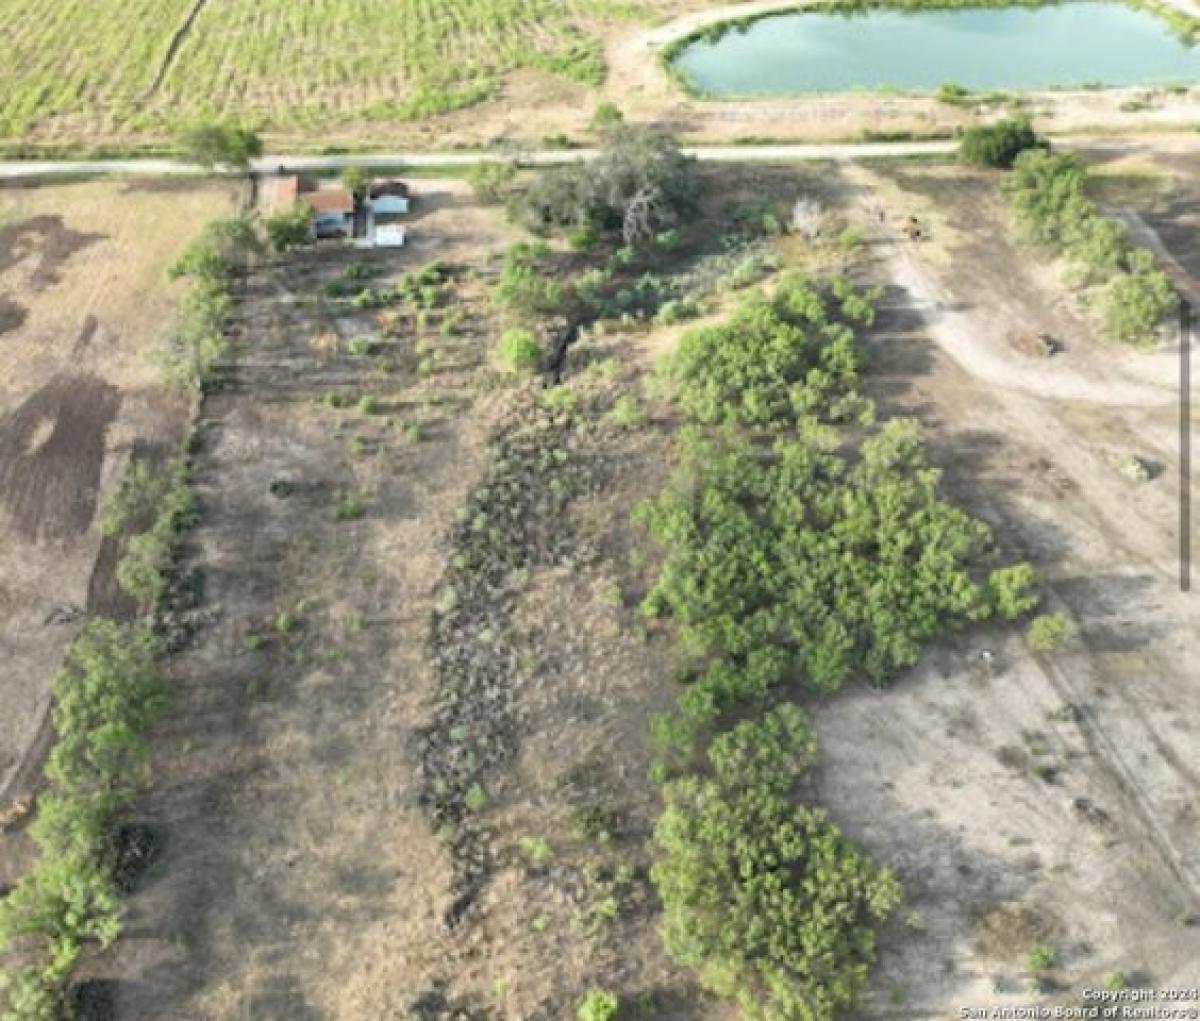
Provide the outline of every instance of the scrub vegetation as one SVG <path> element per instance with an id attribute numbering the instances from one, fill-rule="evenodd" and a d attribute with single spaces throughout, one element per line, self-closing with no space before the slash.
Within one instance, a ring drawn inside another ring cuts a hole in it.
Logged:
<path id="1" fill-rule="evenodd" d="M 1087 289 L 1087 296 L 1101 320 L 1103 332 L 1112 340 L 1135 345 L 1153 344 L 1158 327 L 1177 306 L 1178 298 L 1167 275 L 1158 268 L 1152 251 L 1132 244 L 1122 223 L 1104 215 L 1088 194 L 1088 171 L 1082 160 L 1074 154 L 1030 150 L 1017 157 L 1012 176 L 1005 184 L 1025 238 L 1044 250 L 1066 259 L 1076 282 Z"/>
<path id="2" fill-rule="evenodd" d="M 923 647 L 945 629 L 994 616 L 1014 619 L 1036 606 L 1034 571 L 1026 565 L 985 569 L 994 544 L 989 528 L 937 495 L 939 472 L 929 464 L 918 422 L 899 418 L 863 435 L 872 408 L 857 388 L 860 359 L 855 332 L 873 322 L 875 294 L 860 292 L 842 277 L 820 278 L 790 272 L 772 290 L 746 296 L 725 324 L 688 333 L 664 367 L 676 401 L 689 422 L 679 437 L 679 464 L 667 486 L 635 514 L 664 553 L 657 580 L 641 606 L 647 616 L 674 620 L 679 666 L 687 681 L 676 711 L 659 717 L 652 728 L 666 807 L 655 834 L 659 857 L 652 874 L 664 906 L 664 936 L 671 955 L 695 970 L 703 986 L 738 1003 L 744 1017 L 758 1021 L 829 1021 L 857 1004 L 875 954 L 875 927 L 902 903 L 899 884 L 798 794 L 819 750 L 804 715 L 787 697 L 805 688 L 832 694 L 856 675 L 881 686 L 918 661 Z"/>

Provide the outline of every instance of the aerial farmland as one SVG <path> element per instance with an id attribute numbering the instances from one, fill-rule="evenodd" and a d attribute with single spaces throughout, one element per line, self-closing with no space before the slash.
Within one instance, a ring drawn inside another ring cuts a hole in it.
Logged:
<path id="1" fill-rule="evenodd" d="M 483 0 L 42 4 L 0 2 L 0 627 L 0 1021 L 940 1021 L 968 1017 L 1200 1017 L 1200 616 L 1192 589 L 1190 312 L 1200 293 L 1200 10 L 1189 0 L 1049 4 Z"/>

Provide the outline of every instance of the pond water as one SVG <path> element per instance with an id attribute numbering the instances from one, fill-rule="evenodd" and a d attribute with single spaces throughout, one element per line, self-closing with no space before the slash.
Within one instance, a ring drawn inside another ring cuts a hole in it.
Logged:
<path id="1" fill-rule="evenodd" d="M 1160 17 L 1146 11 L 1104 0 L 1080 0 L 1059 5 L 914 12 L 878 10 L 856 13 L 821 13 L 817 10 L 795 11 L 760 19 L 744 29 L 733 28 L 715 42 L 699 40 L 687 46 L 673 62 L 700 92 L 716 96 L 786 95 L 886 88 L 929 92 L 950 81 L 974 90 L 1033 90 L 1090 85 L 1123 86 L 1200 82 L 1200 46 L 1186 45 Z"/>

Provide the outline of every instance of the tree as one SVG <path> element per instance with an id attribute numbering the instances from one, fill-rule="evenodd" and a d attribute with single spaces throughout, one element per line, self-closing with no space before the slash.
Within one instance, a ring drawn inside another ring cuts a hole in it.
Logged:
<path id="1" fill-rule="evenodd" d="M 685 156 L 669 136 L 655 129 L 617 124 L 606 130 L 602 149 L 594 160 L 548 169 L 535 180 L 519 205 L 526 223 L 535 229 L 555 228 L 568 229 L 588 225 L 607 231 L 619 231 L 626 243 L 646 241 L 675 224 L 694 199 L 696 184 L 694 161 Z"/>
<path id="2" fill-rule="evenodd" d="M 268 218 L 265 225 L 268 238 L 273 249 L 281 253 L 306 244 L 312 240 L 312 227 L 314 212 L 306 203 L 298 202 L 288 209 L 279 211 Z"/>
<path id="3" fill-rule="evenodd" d="M 517 172 L 515 164 L 509 161 L 486 161 L 474 165 L 468 173 L 468 179 L 477 200 L 484 204 L 495 205 L 505 201 Z"/>
<path id="4" fill-rule="evenodd" d="M 342 183 L 345 189 L 356 198 L 362 198 L 366 193 L 371 177 L 367 169 L 361 165 L 355 164 L 347 167 L 343 170 L 341 177 Z"/>
<path id="5" fill-rule="evenodd" d="M 876 866 L 818 810 L 795 806 L 792 792 L 815 757 L 816 745 L 802 713 L 787 703 L 718 737 L 709 750 L 710 777 L 693 776 L 665 785 L 666 810 L 656 827 L 655 840 L 662 854 L 651 874 L 663 903 L 665 940 L 672 957 L 695 970 L 703 986 L 720 995 L 735 998 L 746 1017 L 764 1021 L 831 1021 L 858 1001 L 875 955 L 874 925 L 892 913 L 902 900 L 899 886 L 891 872 Z"/>
<path id="6" fill-rule="evenodd" d="M 262 141 L 256 133 L 245 127 L 232 122 L 204 121 L 186 128 L 179 136 L 179 144 L 185 155 L 195 162 L 210 169 L 222 166 L 228 166 L 244 170 L 248 169 L 252 159 L 261 156 L 263 152 Z"/>
<path id="7" fill-rule="evenodd" d="M 965 132 L 960 147 L 960 158 L 964 161 L 976 165 L 1007 169 L 1012 167 L 1018 155 L 1027 150 L 1043 148 L 1047 145 L 1034 131 L 1031 120 L 1027 117 L 1018 117 L 1000 121 L 994 124 L 973 126 Z"/>

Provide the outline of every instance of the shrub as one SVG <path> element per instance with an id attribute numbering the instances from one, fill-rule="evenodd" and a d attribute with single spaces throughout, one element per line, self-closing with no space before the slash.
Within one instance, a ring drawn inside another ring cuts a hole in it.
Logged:
<path id="1" fill-rule="evenodd" d="M 291 207 L 273 214 L 264 222 L 269 242 L 276 252 L 282 253 L 309 243 L 313 238 L 312 226 L 314 213 L 311 207 L 305 203 L 297 202 Z"/>
<path id="2" fill-rule="evenodd" d="M 991 125 L 971 127 L 964 133 L 960 148 L 960 157 L 963 161 L 977 165 L 1005 169 L 1011 168 L 1019 155 L 1027 150 L 1045 147 L 1046 143 L 1036 135 L 1029 117 L 1018 117 L 1000 121 Z M 945 98 L 940 91 L 939 98 Z"/>
<path id="3" fill-rule="evenodd" d="M 599 130 L 605 130 L 624 123 L 624 114 L 616 105 L 609 101 L 601 101 L 596 107 L 591 120 L 591 128 Z"/>
<path id="4" fill-rule="evenodd" d="M 676 388 L 679 401 L 692 418 L 704 423 L 733 423 L 768 428 L 786 428 L 801 418 L 820 417 L 830 421 L 862 421 L 870 418 L 870 404 L 857 393 L 862 360 L 853 331 L 848 323 L 871 315 L 869 298 L 842 284 L 835 290 L 824 290 L 804 275 L 788 274 L 771 297 L 758 292 L 745 299 L 726 323 L 688 332 L 664 367 Z"/>
<path id="5" fill-rule="evenodd" d="M 1018 157 L 1007 187 L 1021 228 L 1028 239 L 1070 259 L 1083 283 L 1103 284 L 1095 296 L 1104 334 L 1123 343 L 1141 344 L 1153 342 L 1157 325 L 1177 307 L 1178 299 L 1166 274 L 1156 268 L 1152 252 L 1130 245 L 1124 225 L 1103 215 L 1086 193 L 1087 177 L 1085 164 L 1075 155 L 1027 152 Z"/>
<path id="6" fill-rule="evenodd" d="M 536 371 L 542 359 L 542 351 L 541 346 L 531 331 L 524 329 L 509 329 L 501 337 L 499 353 L 501 362 L 510 371 L 516 373 L 528 373 Z"/>
<path id="7" fill-rule="evenodd" d="M 4 1018 L 25 1021 L 62 1016 L 66 981 L 87 940 L 110 946 L 120 931 L 120 918 L 106 837 L 109 819 L 134 796 L 148 778 L 149 758 L 144 735 L 165 704 L 167 690 L 155 667 L 157 644 L 148 627 L 96 619 L 84 624 L 54 682 L 52 720 L 57 738 L 45 771 L 52 788 L 40 796 L 38 814 L 29 831 L 40 852 L 36 864 L 0 902 L 0 952 L 11 949 L 17 940 L 27 940 L 38 962 L 5 975 L 0 990 Z"/>
<path id="8" fill-rule="evenodd" d="M 614 994 L 605 990 L 593 988 L 589 991 L 580 1002 L 577 1012 L 577 1018 L 581 1021 L 612 1021 L 617 1016 L 620 1006 L 618 997 Z"/>
<path id="9" fill-rule="evenodd" d="M 475 164 L 468 173 L 468 179 L 477 200 L 484 204 L 493 205 L 501 204 L 506 200 L 517 172 L 516 166 L 512 162 L 488 161 Z"/>
<path id="10" fill-rule="evenodd" d="M 918 422 L 895 419 L 864 444 L 858 462 L 850 465 L 834 451 L 835 437 L 827 430 L 808 426 L 798 438 L 781 440 L 770 454 L 742 441 L 685 435 L 680 465 L 669 487 L 637 513 L 667 554 L 659 578 L 643 605 L 650 614 L 669 609 L 679 624 L 681 641 L 697 654 L 725 656 L 736 662 L 773 647 L 817 690 L 835 691 L 855 669 L 879 684 L 917 661 L 922 645 L 949 623 L 986 617 L 991 605 L 989 594 L 972 580 L 970 568 L 991 545 L 987 527 L 936 496 L 938 473 L 929 466 Z M 1014 583 L 1003 590 L 1014 602 L 1025 590 Z"/>
<path id="11" fill-rule="evenodd" d="M 357 198 L 361 198 L 366 194 L 371 178 L 370 172 L 360 164 L 353 164 L 346 167 L 341 174 L 341 182 L 346 191 Z"/>
<path id="12" fill-rule="evenodd" d="M 1157 327 L 1178 307 L 1179 299 L 1167 275 L 1153 266 L 1153 258 L 1148 251 L 1141 250 L 1130 255 L 1131 272 L 1120 273 L 1111 279 L 1100 295 L 1098 303 L 1105 333 L 1114 340 L 1125 343 L 1146 345 L 1155 342 Z"/>
<path id="13" fill-rule="evenodd" d="M 111 535 L 152 515 L 146 530 L 129 538 L 115 572 L 119 586 L 144 607 L 152 607 L 161 601 L 168 586 L 170 569 L 181 532 L 194 523 L 195 507 L 185 463 L 174 460 L 155 474 L 149 470 L 135 469 L 126 479 L 105 516 L 102 528 Z"/>
<path id="14" fill-rule="evenodd" d="M 874 925 L 896 910 L 902 895 L 893 874 L 875 866 L 819 811 L 794 805 L 791 793 L 814 758 L 816 744 L 799 710 L 785 704 L 756 722 L 746 721 L 715 741 L 709 753 L 710 778 L 690 777 L 668 784 L 663 792 L 668 806 L 654 833 L 662 855 L 651 872 L 663 904 L 665 941 L 674 959 L 696 970 L 702 984 L 716 994 L 736 999 L 745 1016 L 770 1021 L 830 1021 L 858 1001 L 875 954 Z"/>
<path id="15" fill-rule="evenodd" d="M 633 429 L 642 425 L 646 418 L 646 413 L 640 401 L 632 395 L 622 395 L 615 402 L 608 416 L 609 420 L 622 429 Z"/>
<path id="16" fill-rule="evenodd" d="M 492 292 L 498 304 L 526 316 L 551 314 L 562 309 L 567 299 L 567 292 L 562 283 L 555 279 L 549 266 L 550 250 L 544 243 L 518 242 L 508 249 L 500 280 Z"/>
<path id="17" fill-rule="evenodd" d="M 1048 944 L 1039 943 L 1031 947 L 1027 956 L 1027 963 L 1030 971 L 1036 974 L 1041 974 L 1055 967 L 1058 962 L 1058 953 L 1056 948 Z"/>
<path id="18" fill-rule="evenodd" d="M 1019 564 L 995 570 L 990 573 L 988 580 L 988 604 L 992 612 L 998 613 L 1003 619 L 1010 621 L 1035 608 L 1040 600 L 1033 590 L 1037 582 L 1037 574 L 1033 567 L 1027 564 Z"/>
<path id="19" fill-rule="evenodd" d="M 1039 615 L 1032 620 L 1026 634 L 1026 639 L 1029 646 L 1034 652 L 1050 652 L 1060 647 L 1068 637 L 1070 628 L 1068 617 L 1061 613 Z"/>

